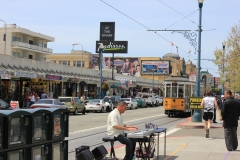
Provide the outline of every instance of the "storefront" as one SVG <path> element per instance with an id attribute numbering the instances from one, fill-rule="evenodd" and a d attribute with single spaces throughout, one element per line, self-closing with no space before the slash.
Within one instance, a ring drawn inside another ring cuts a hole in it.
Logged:
<path id="1" fill-rule="evenodd" d="M 59 98 L 57 97 L 61 96 L 62 76 L 61 76 L 47 74 L 45 75 L 45 79 L 46 79 L 48 84 L 46 84 L 47 88 L 46 86 L 46 93 L 48 93 L 49 97 L 52 98 Z"/>
<path id="2" fill-rule="evenodd" d="M 91 79 L 89 78 L 87 82 L 87 87 L 88 85 L 87 89 L 87 93 L 88 91 L 87 97 L 89 97 L 89 99 L 96 99 L 97 97 L 97 82 L 99 82 L 95 79 Z"/>
<path id="3" fill-rule="evenodd" d="M 5 100 L 3 101 L 10 102 L 13 98 L 13 91 L 11 83 L 11 75 L 5 73 L 7 72 L 4 71 L 0 71 L 0 84 L 1 82 L 0 87 L 0 99 Z"/>
<path id="4" fill-rule="evenodd" d="M 70 84 L 68 84 L 67 95 L 68 96 L 72 96 L 77 97 L 78 96 L 79 98 L 80 95 L 79 90 L 80 84 L 79 86 L 80 80 L 79 78 L 69 78 L 69 80 Z"/>

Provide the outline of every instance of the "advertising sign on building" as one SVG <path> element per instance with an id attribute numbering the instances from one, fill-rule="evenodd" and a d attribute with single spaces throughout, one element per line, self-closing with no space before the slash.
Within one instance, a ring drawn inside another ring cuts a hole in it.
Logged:
<path id="1" fill-rule="evenodd" d="M 6 73 L 4 70 L 0 70 L 0 75 L 2 75 Z"/>
<path id="2" fill-rule="evenodd" d="M 49 80 L 62 80 L 62 76 L 59 76 L 46 74 L 45 78 Z"/>
<path id="3" fill-rule="evenodd" d="M 100 45 L 99 43 L 103 43 L 104 49 L 102 53 L 127 53 L 128 51 L 128 41 L 96 41 L 96 53 L 100 53 L 99 52 L 98 50 Z"/>
<path id="4" fill-rule="evenodd" d="M 196 73 L 191 72 L 190 74 L 189 72 L 189 81 L 194 82 L 196 82 L 196 76 L 197 78 Z"/>
<path id="5" fill-rule="evenodd" d="M 100 22 L 100 40 L 110 40 L 114 41 L 115 33 L 115 22 Z"/>
<path id="6" fill-rule="evenodd" d="M 169 75 L 169 61 L 156 61 L 152 60 L 146 61 L 148 60 L 143 60 L 141 61 L 142 69 L 141 73 L 144 74 L 152 74 L 154 71 L 154 74 L 158 75 L 160 74 L 164 75 L 163 74 Z"/>
<path id="7" fill-rule="evenodd" d="M 11 79 L 11 75 L 7 74 L 0 74 L 1 79 Z"/>
<path id="8" fill-rule="evenodd" d="M 37 74 L 35 73 L 27 72 L 15 71 L 14 74 L 14 76 L 19 77 L 33 78 L 37 78 Z"/>

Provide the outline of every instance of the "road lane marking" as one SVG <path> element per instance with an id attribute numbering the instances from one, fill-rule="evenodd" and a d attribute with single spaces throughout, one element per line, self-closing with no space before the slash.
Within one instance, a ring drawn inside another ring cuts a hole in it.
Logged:
<path id="1" fill-rule="evenodd" d="M 178 152 L 186 146 L 188 144 L 185 144 L 172 153 L 166 158 L 163 160 L 167 160 Z"/>
<path id="2" fill-rule="evenodd" d="M 166 136 L 170 135 L 171 134 L 180 130 L 182 128 L 174 128 L 166 132 Z M 162 134 L 158 137 L 164 137 L 164 133 L 160 133 Z"/>
<path id="3" fill-rule="evenodd" d="M 92 131 L 92 130 L 105 128 L 108 126 L 106 125 L 102 126 L 86 129 L 81 130 L 70 132 L 69 131 L 69 135 L 74 134 L 76 134 L 82 132 Z M 124 122 L 127 123 L 132 122 L 144 119 L 156 117 L 161 116 L 166 114 L 160 114 L 158 115 L 146 117 L 141 118 L 128 121 Z"/>

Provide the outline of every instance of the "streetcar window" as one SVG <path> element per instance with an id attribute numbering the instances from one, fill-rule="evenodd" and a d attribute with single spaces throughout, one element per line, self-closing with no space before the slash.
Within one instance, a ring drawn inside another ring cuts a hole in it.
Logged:
<path id="1" fill-rule="evenodd" d="M 171 97 L 171 84 L 167 84 L 166 89 L 166 93 L 165 97 Z"/>
<path id="2" fill-rule="evenodd" d="M 172 98 L 177 98 L 177 83 L 172 83 Z"/>
<path id="3" fill-rule="evenodd" d="M 178 98 L 184 98 L 184 85 L 183 84 L 179 84 L 178 89 Z"/>

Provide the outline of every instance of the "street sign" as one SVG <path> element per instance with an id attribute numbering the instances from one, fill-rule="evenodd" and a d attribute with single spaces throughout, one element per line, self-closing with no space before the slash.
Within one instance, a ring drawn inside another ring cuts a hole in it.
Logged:
<path id="1" fill-rule="evenodd" d="M 100 40 L 110 40 L 114 41 L 115 35 L 115 22 L 100 22 Z"/>
<path id="2" fill-rule="evenodd" d="M 203 97 L 190 97 L 190 103 L 189 108 L 192 109 L 203 109 L 203 105 L 202 107 L 201 104 Z"/>
<path id="3" fill-rule="evenodd" d="M 96 53 L 98 53 L 98 49 L 100 45 L 99 43 L 103 43 L 104 49 L 102 53 L 127 53 L 128 51 L 128 41 L 96 41 Z"/>

